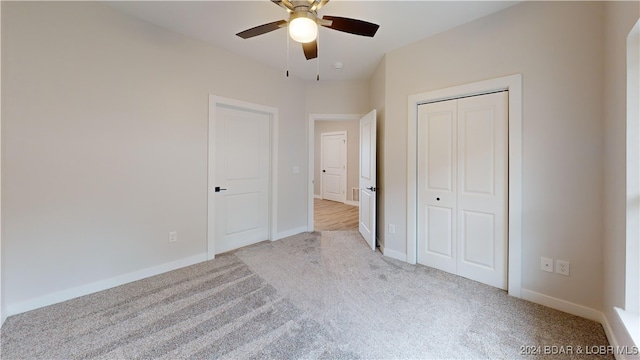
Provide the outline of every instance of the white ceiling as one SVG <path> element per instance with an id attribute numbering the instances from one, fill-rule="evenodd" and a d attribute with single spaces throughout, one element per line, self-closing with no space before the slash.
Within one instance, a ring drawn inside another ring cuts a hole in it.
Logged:
<path id="1" fill-rule="evenodd" d="M 321 80 L 368 79 L 385 53 L 392 50 L 501 10 L 519 1 L 356 1 L 333 0 L 317 12 L 319 16 L 328 15 L 355 18 L 379 24 L 380 28 L 374 38 L 362 37 L 321 27 L 319 33 L 319 60 Z M 238 32 L 266 23 L 288 18 L 286 11 L 268 0 L 258 1 L 110 1 L 105 3 L 118 10 L 157 25 L 212 44 L 235 53 L 241 54 L 285 72 L 287 61 L 287 36 L 285 28 L 245 40 L 235 36 Z M 317 60 L 305 60 L 300 44 L 290 41 L 289 74 L 304 79 L 315 80 Z M 332 65 L 338 61 L 344 63 L 344 69 L 337 71 Z"/>

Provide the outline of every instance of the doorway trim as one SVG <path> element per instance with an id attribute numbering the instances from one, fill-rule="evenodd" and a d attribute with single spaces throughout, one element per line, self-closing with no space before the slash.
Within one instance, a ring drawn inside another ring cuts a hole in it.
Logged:
<path id="1" fill-rule="evenodd" d="M 216 108 L 220 106 L 225 107 L 251 111 L 267 115 L 269 119 L 270 143 L 270 169 L 268 178 L 269 182 L 269 194 L 268 198 L 269 206 L 269 219 L 268 240 L 273 241 L 277 230 L 277 195 L 278 143 L 278 109 L 273 107 L 248 102 L 209 94 L 209 101 L 208 132 L 208 155 L 207 204 L 208 208 L 207 215 L 207 260 L 215 259 L 215 190 L 215 147 L 215 134 Z"/>
<path id="2" fill-rule="evenodd" d="M 314 174 L 315 152 L 315 121 L 345 121 L 360 120 L 364 114 L 326 114 L 314 113 L 309 115 L 308 128 L 308 183 L 308 208 L 307 212 L 308 216 L 307 223 L 307 231 L 312 232 L 314 231 L 314 180 L 315 172 Z"/>
<path id="3" fill-rule="evenodd" d="M 434 102 L 504 90 L 509 90 L 508 131 L 508 260 L 508 295 L 521 298 L 522 277 L 522 73 L 507 76 L 410 95 L 408 99 L 407 174 L 407 263 L 416 264 L 417 260 L 417 111 L 419 105 Z"/>

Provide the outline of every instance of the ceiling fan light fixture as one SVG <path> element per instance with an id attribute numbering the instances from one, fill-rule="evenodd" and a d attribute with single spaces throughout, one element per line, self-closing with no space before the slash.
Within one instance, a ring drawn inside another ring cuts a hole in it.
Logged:
<path id="1" fill-rule="evenodd" d="M 295 41 L 301 43 L 308 43 L 316 40 L 318 33 L 318 27 L 316 23 L 312 18 L 305 16 L 299 16 L 301 17 L 296 17 L 290 20 L 288 28 L 290 37 Z"/>

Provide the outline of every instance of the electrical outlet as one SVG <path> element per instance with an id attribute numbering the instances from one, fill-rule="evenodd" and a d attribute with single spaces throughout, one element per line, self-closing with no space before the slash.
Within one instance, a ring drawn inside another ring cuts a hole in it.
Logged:
<path id="1" fill-rule="evenodd" d="M 171 231 L 170 233 L 169 231 L 169 235 L 168 242 L 170 242 L 168 243 L 177 242 L 178 238 L 177 236 L 177 232 L 175 231 Z"/>
<path id="2" fill-rule="evenodd" d="M 391 234 L 395 234 L 395 231 L 396 229 L 394 224 L 389 224 L 388 228 L 388 232 Z"/>
<path id="3" fill-rule="evenodd" d="M 553 273 L 553 259 L 542 257 L 541 260 L 541 266 L 540 264 L 541 270 Z"/>
<path id="4" fill-rule="evenodd" d="M 570 276 L 570 262 L 562 260 L 557 260 L 556 263 L 556 273 L 567 276 Z"/>

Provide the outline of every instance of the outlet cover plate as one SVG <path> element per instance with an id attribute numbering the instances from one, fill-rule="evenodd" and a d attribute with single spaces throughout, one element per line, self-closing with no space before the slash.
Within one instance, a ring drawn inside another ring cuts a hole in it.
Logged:
<path id="1" fill-rule="evenodd" d="M 557 260 L 556 263 L 556 273 L 567 276 L 570 276 L 570 262 L 562 260 Z"/>
<path id="2" fill-rule="evenodd" d="M 177 233 L 176 231 L 172 231 L 170 233 L 169 231 L 169 236 L 168 243 L 177 242 Z"/>
<path id="3" fill-rule="evenodd" d="M 541 266 L 540 264 L 541 270 L 553 273 L 554 269 L 553 263 L 553 259 L 542 257 L 541 260 Z"/>

